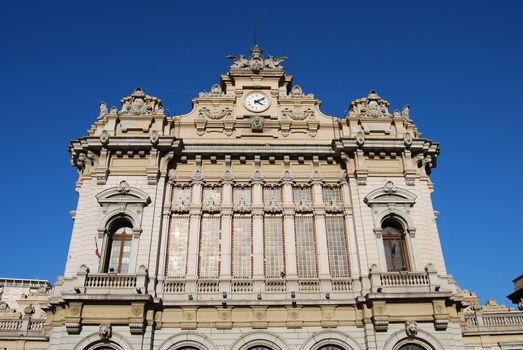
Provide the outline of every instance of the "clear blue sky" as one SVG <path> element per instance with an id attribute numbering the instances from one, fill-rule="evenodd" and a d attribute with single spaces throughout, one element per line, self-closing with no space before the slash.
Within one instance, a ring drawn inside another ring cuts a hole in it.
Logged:
<path id="1" fill-rule="evenodd" d="M 68 164 L 67 141 L 83 136 L 96 117 L 100 99 L 115 106 L 137 86 L 162 99 L 171 112 L 182 114 L 190 111 L 190 101 L 199 91 L 208 90 L 229 65 L 224 55 L 246 53 L 252 43 L 252 13 L 256 12 L 258 20 L 258 41 L 268 54 L 289 56 L 285 68 L 307 92 L 312 92 L 323 101 L 322 109 L 326 114 L 343 115 L 350 101 L 366 95 L 373 87 L 396 108 L 410 102 L 412 116 L 423 136 L 441 142 L 442 153 L 432 177 L 437 187 L 433 197 L 435 209 L 441 212 L 438 223 L 448 268 L 463 288 L 477 291 L 484 301 L 491 296 L 507 304 L 505 296 L 512 291 L 512 279 L 523 273 L 522 244 L 522 157 L 523 5 L 522 1 L 419 1 L 288 1 L 58 1 L 4 1 L 0 15 L 0 112 L 3 134 L 1 138 L 2 165 L 0 276 L 55 279 L 63 272 L 72 226 L 69 211 L 75 209 L 77 197 L 74 188 L 76 170 Z"/>

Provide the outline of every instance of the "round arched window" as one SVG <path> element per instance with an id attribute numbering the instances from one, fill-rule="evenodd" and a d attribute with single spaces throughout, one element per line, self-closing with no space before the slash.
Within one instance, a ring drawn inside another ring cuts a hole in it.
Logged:
<path id="1" fill-rule="evenodd" d="M 336 345 L 323 345 L 325 346 L 321 346 L 318 350 L 345 350 L 341 347 Z"/>
<path id="2" fill-rule="evenodd" d="M 388 271 L 403 271 L 409 269 L 407 260 L 405 236 L 405 233 L 402 225 L 395 219 L 388 218 L 382 222 L 382 236 L 387 266 Z"/>
<path id="3" fill-rule="evenodd" d="M 425 350 L 427 349 L 417 344 L 411 343 L 409 344 L 405 344 L 398 348 L 400 349 L 397 350 Z"/>
<path id="4" fill-rule="evenodd" d="M 105 272 L 114 273 L 127 273 L 129 268 L 132 239 L 132 223 L 126 218 L 118 218 L 111 223 L 109 227 L 109 235 L 107 241 L 105 253 Z"/>

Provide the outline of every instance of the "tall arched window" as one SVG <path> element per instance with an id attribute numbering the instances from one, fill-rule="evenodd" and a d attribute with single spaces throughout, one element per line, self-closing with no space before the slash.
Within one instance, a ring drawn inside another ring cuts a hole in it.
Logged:
<path id="1" fill-rule="evenodd" d="M 403 345 L 397 350 L 425 350 L 427 349 L 417 344 L 411 343 Z"/>
<path id="2" fill-rule="evenodd" d="M 386 218 L 382 224 L 382 236 L 388 272 L 397 271 L 402 271 L 409 270 L 406 246 L 405 237 L 405 231 L 402 225 L 397 220 L 390 218 Z"/>
<path id="3" fill-rule="evenodd" d="M 112 222 L 110 226 L 108 239 L 106 244 L 107 248 L 105 256 L 104 272 L 127 273 L 129 269 L 132 239 L 132 223 L 126 218 L 119 218 Z"/>

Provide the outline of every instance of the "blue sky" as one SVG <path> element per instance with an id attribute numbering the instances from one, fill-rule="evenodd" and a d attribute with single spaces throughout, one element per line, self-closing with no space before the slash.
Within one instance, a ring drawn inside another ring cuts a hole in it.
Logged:
<path id="1" fill-rule="evenodd" d="M 171 113 L 182 114 L 190 110 L 192 98 L 215 83 L 229 65 L 224 55 L 246 53 L 252 44 L 252 13 L 257 15 L 258 41 L 268 54 L 289 56 L 285 69 L 307 93 L 312 92 L 323 101 L 322 110 L 329 115 L 344 115 L 351 100 L 364 96 L 373 88 L 395 108 L 410 103 L 412 116 L 423 136 L 441 142 L 442 153 L 432 177 L 437 189 L 433 196 L 435 209 L 441 212 L 438 223 L 448 269 L 463 288 L 476 291 L 484 301 L 491 296 L 506 304 L 505 296 L 512 291 L 512 279 L 523 273 L 521 253 L 522 223 L 521 155 L 523 72 L 523 1 L 371 1 L 298 1 L 279 2 L 241 1 L 85 1 L 13 2 L 4 3 L 0 15 L 0 94 L 3 134 L 0 140 L 3 155 L 1 178 L 2 183 L 0 277 L 47 278 L 53 282 L 63 272 L 72 225 L 69 211 L 75 209 L 77 197 L 74 188 L 77 171 L 68 164 L 67 141 L 84 135 L 97 116 L 99 100 L 118 106 L 121 98 L 140 86 L 149 94 L 160 97 Z"/>

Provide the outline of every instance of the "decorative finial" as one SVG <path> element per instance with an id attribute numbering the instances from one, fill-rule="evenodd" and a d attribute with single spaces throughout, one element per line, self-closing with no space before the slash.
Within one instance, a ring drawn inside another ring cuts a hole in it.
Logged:
<path id="1" fill-rule="evenodd" d="M 253 13 L 253 47 L 256 46 L 257 46 L 256 29 L 256 15 L 257 14 Z"/>

